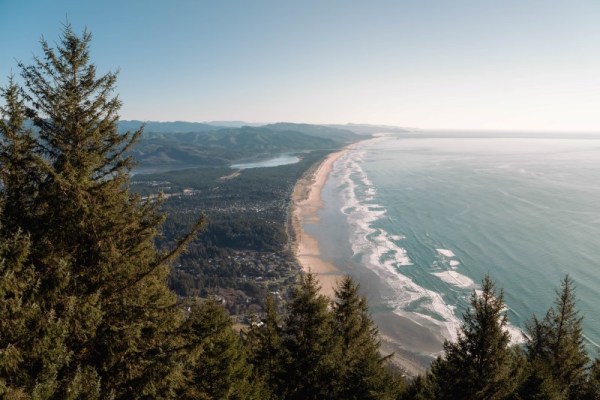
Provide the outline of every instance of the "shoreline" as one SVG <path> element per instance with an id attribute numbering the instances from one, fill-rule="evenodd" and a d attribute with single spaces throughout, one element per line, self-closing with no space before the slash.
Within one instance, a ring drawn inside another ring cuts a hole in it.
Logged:
<path id="1" fill-rule="evenodd" d="M 321 286 L 320 293 L 332 299 L 334 295 L 334 289 L 337 285 L 337 281 L 345 275 L 337 266 L 320 258 L 320 249 L 317 240 L 305 232 L 303 226 L 307 223 L 314 223 L 319 221 L 318 212 L 323 206 L 321 192 L 335 162 L 349 151 L 349 147 L 347 146 L 340 150 L 329 154 L 321 163 L 297 181 L 292 194 L 292 228 L 294 233 L 293 246 L 293 254 L 304 272 L 311 272 L 315 274 Z"/>
<path id="2" fill-rule="evenodd" d="M 318 223 L 320 219 L 318 213 L 324 206 L 321 194 L 331 172 L 334 163 L 351 150 L 351 144 L 338 151 L 329 154 L 325 159 L 302 176 L 295 185 L 292 196 L 291 227 L 293 232 L 292 243 L 292 251 L 303 272 L 311 272 L 315 274 L 321 287 L 320 293 L 331 299 L 335 298 L 334 289 L 339 279 L 351 272 L 321 258 L 321 251 L 317 239 L 305 232 L 304 225 Z M 390 361 L 394 366 L 402 370 L 406 375 L 414 377 L 425 372 L 433 359 L 432 354 L 439 353 L 442 349 L 443 338 L 427 327 L 406 317 L 393 312 L 384 310 L 370 313 L 379 331 L 380 349 L 382 355 L 392 354 Z M 354 277 L 364 290 L 377 298 L 383 289 L 378 278 L 367 269 Z M 366 278 L 367 282 L 359 282 Z"/>

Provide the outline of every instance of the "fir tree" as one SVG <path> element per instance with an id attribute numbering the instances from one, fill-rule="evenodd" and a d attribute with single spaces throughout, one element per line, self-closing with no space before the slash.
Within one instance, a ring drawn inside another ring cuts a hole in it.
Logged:
<path id="1" fill-rule="evenodd" d="M 561 289 L 556 293 L 555 306 L 549 310 L 543 320 L 539 321 L 535 316 L 527 326 L 526 347 L 527 354 L 531 367 L 530 375 L 520 391 L 526 396 L 534 396 L 552 398 L 578 398 L 585 382 L 586 366 L 589 362 L 583 343 L 582 320 L 576 308 L 576 299 L 572 279 L 567 275 L 561 284 Z"/>
<path id="2" fill-rule="evenodd" d="M 312 273 L 303 275 L 299 286 L 294 290 L 292 298 L 288 306 L 288 315 L 285 321 L 283 340 L 283 362 L 284 366 L 282 378 L 287 383 L 283 393 L 275 393 L 281 397 L 292 400 L 302 400 L 335 398 L 339 373 L 336 369 L 336 360 L 340 358 L 340 348 L 338 338 L 333 335 L 333 318 L 328 309 L 329 300 L 318 292 L 320 288 L 316 279 Z"/>
<path id="3" fill-rule="evenodd" d="M 31 301 L 39 310 L 39 316 L 29 333 L 37 345 L 23 354 L 15 367 L 22 378 L 51 382 L 45 387 L 28 394 L 42 398 L 72 398 L 77 391 L 88 392 L 75 398 L 111 398 L 172 397 L 181 378 L 181 369 L 174 351 L 181 345 L 172 331 L 181 324 L 182 316 L 175 297 L 167 288 L 168 265 L 200 228 L 201 223 L 169 253 L 157 253 L 153 241 L 162 218 L 156 211 L 157 204 L 141 204 L 139 197 L 130 195 L 127 186 L 132 160 L 125 155 L 142 131 L 122 134 L 117 131 L 118 113 L 121 103 L 113 93 L 117 77 L 113 72 L 98 76 L 89 56 L 90 33 L 77 36 L 67 24 L 56 50 L 42 40 L 43 58 L 35 58 L 32 66 L 20 65 L 25 86 L 22 90 L 10 82 L 4 92 L 5 104 L 2 117 L 0 154 L 1 190 L 6 207 L 0 222 L 3 239 L 22 233 L 29 241 L 27 257 L 20 265 L 33 269 L 35 288 Z M 36 131 L 34 135 L 23 128 L 24 116 L 32 120 Z"/>
<path id="4" fill-rule="evenodd" d="M 246 340 L 246 344 L 249 350 L 250 360 L 254 367 L 256 377 L 260 380 L 264 380 L 268 387 L 273 388 L 273 393 L 283 393 L 286 384 L 282 377 L 282 322 L 279 317 L 273 297 L 269 295 L 266 300 L 264 317 L 259 320 L 253 322 L 249 329 Z M 271 398 L 277 398 L 275 394 Z"/>
<path id="5" fill-rule="evenodd" d="M 265 390 L 260 380 L 251 381 L 252 367 L 247 361 L 237 333 L 233 330 L 231 319 L 224 309 L 213 300 L 209 300 L 192 306 L 190 315 L 185 324 L 183 332 L 187 348 L 184 369 L 186 379 L 183 392 L 177 397 L 183 399 L 209 399 L 213 400 L 242 399 L 252 399 L 261 400 L 266 398 Z"/>
<path id="6" fill-rule="evenodd" d="M 0 316 L 0 386 L 0 398 L 27 398 L 33 393 L 45 394 L 57 385 L 56 370 L 62 367 L 68 360 L 64 343 L 67 329 L 63 321 L 58 320 L 50 313 L 43 313 L 32 300 L 37 294 L 35 269 L 27 263 L 30 247 L 30 243 L 27 236 L 18 231 L 13 237 L 0 239 Z M 39 358 L 38 373 L 35 378 L 24 372 L 22 366 L 23 361 L 31 359 L 30 350 L 36 349 L 46 352 L 44 359 Z M 46 349 L 30 337 L 30 330 L 32 326 L 45 333 L 42 340 L 54 349 L 54 354 L 50 354 L 50 348 Z"/>
<path id="7" fill-rule="evenodd" d="M 590 369 L 585 387 L 585 391 L 583 396 L 582 396 L 584 400 L 600 400 L 600 358 L 596 358 Z"/>
<path id="8" fill-rule="evenodd" d="M 419 375 L 412 380 L 408 385 L 405 391 L 400 395 L 399 400 L 431 400 L 436 398 L 434 392 L 434 388 L 432 384 L 432 378 L 429 376 L 432 372 L 427 372 L 429 373 L 423 375 Z"/>
<path id="9" fill-rule="evenodd" d="M 378 330 L 370 316 L 366 299 L 358 294 L 359 286 L 347 275 L 339 284 L 335 291 L 336 298 L 333 303 L 333 312 L 335 320 L 335 335 L 341 339 L 342 355 L 338 365 L 340 376 L 338 395 L 340 399 L 378 399 L 395 398 L 401 388 L 401 381 L 394 376 L 386 367 L 386 361 L 388 357 L 382 357 L 379 350 Z"/>
<path id="10" fill-rule="evenodd" d="M 458 333 L 458 338 L 456 342 L 445 341 L 444 346 L 445 356 L 437 359 L 432 365 L 429 379 L 434 388 L 435 398 L 444 399 L 505 399 L 513 392 L 515 385 L 513 359 L 511 351 L 509 347 L 510 337 L 506 329 L 507 317 L 504 311 L 503 292 L 496 293 L 495 285 L 487 275 L 483 280 L 481 294 L 473 293 L 470 301 L 471 307 L 463 316 L 464 322 Z"/>
<path id="11" fill-rule="evenodd" d="M 33 247 L 30 231 L 24 232 L 24 228 L 34 226 L 39 215 L 38 204 L 39 185 L 42 180 L 44 160 L 38 155 L 36 139 L 32 131 L 24 128 L 27 108 L 21 89 L 16 85 L 11 77 L 6 88 L 1 90 L 5 105 L 0 108 L 0 192 L 3 208 L 0 218 L 0 313 L 2 317 L 0 325 L 0 393 L 7 398 L 52 398 L 63 389 L 63 399 L 94 399 L 100 397 L 100 379 L 93 367 L 79 365 L 70 368 L 74 353 L 68 344 L 72 325 L 78 322 L 79 302 L 73 295 L 53 304 L 44 301 L 48 297 L 43 291 L 41 272 L 34 264 L 37 260 L 31 257 Z M 62 255 L 47 253 L 44 260 L 53 266 L 54 274 L 63 278 L 59 285 L 65 286 L 68 279 L 71 262 Z M 69 375 L 63 372 L 70 369 Z"/>
<path id="12" fill-rule="evenodd" d="M 5 106 L 0 106 L 0 167 L 0 181 L 2 185 L 0 192 L 4 202 L 5 211 L 2 216 L 4 225 L 0 228 L 4 232 L 11 231 L 18 231 L 32 209 L 37 196 L 37 188 L 40 182 L 39 163 L 39 158 L 35 151 L 36 143 L 32 130 L 24 128 L 26 117 L 26 105 L 21 90 L 14 82 L 13 77 L 10 77 L 7 87 L 0 89 L 0 93 Z"/>

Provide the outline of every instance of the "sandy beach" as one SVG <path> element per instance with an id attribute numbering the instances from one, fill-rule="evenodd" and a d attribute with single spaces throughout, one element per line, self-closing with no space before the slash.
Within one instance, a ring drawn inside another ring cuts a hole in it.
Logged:
<path id="1" fill-rule="evenodd" d="M 343 277 L 343 272 L 335 265 L 320 258 L 320 251 L 318 242 L 304 231 L 303 227 L 304 223 L 318 222 L 318 211 L 323 205 L 321 192 L 334 163 L 349 150 L 345 147 L 343 150 L 330 154 L 323 162 L 296 183 L 292 197 L 293 206 L 292 217 L 292 223 L 295 234 L 294 252 L 297 259 L 305 272 L 310 271 L 316 275 L 321 285 L 321 293 L 333 299 L 335 287 L 339 278 Z"/>
<path id="2" fill-rule="evenodd" d="M 292 225 L 294 232 L 294 253 L 299 263 L 305 272 L 310 271 L 316 275 L 321 285 L 321 293 L 330 298 L 334 298 L 334 289 L 339 279 L 351 271 L 344 271 L 338 266 L 326 260 L 322 259 L 318 241 L 312 236 L 306 233 L 303 227 L 307 224 L 319 222 L 318 212 L 324 205 L 321 193 L 335 162 L 351 149 L 345 148 L 337 152 L 331 154 L 320 164 L 298 181 L 294 189 L 292 197 L 293 208 L 292 213 Z M 431 355 L 440 352 L 442 348 L 443 337 L 431 329 L 417 322 L 389 311 L 379 311 L 372 314 L 380 332 L 381 350 L 384 355 L 393 353 L 392 362 L 401 368 L 410 376 L 414 376 L 425 371 L 431 361 Z M 382 289 L 378 277 L 368 270 L 363 270 L 355 277 L 361 285 L 363 292 L 370 294 L 366 297 L 380 297 Z M 353 276 L 357 274 L 354 270 Z"/>

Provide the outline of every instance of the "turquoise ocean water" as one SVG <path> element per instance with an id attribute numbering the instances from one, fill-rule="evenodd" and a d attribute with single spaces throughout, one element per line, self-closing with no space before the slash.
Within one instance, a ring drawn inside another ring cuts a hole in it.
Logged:
<path id="1" fill-rule="evenodd" d="M 371 307 L 375 311 L 384 309 L 412 319 L 435 325 L 443 335 L 452 339 L 468 302 L 468 296 L 488 273 L 504 291 L 513 337 L 519 341 L 519 330 L 534 312 L 541 317 L 552 304 L 560 280 L 568 273 L 575 281 L 588 346 L 593 355 L 600 349 L 600 183 L 600 137 L 573 138 L 565 137 L 543 138 L 488 137 L 484 135 L 430 134 L 425 132 L 416 137 L 388 135 L 358 143 L 335 164 L 322 194 L 325 205 L 320 212 L 320 222 L 304 228 L 320 241 L 322 255 L 359 278 L 363 287 L 369 288 Z M 378 285 L 370 285 L 373 279 L 378 279 Z"/>

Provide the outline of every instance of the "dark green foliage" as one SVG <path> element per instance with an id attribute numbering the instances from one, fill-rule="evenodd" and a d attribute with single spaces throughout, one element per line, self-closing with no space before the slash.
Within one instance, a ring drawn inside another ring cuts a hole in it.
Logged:
<path id="1" fill-rule="evenodd" d="M 154 205 L 143 204 L 126 189 L 131 160 L 124 156 L 141 132 L 121 134 L 116 130 L 120 101 L 111 95 L 117 78 L 113 72 L 97 77 L 95 67 L 89 60 L 90 34 L 76 36 L 67 25 L 56 50 L 42 40 L 43 57 L 30 66 L 21 65 L 24 90 L 10 83 L 4 91 L 5 106 L 2 111 L 0 161 L 2 198 L 6 205 L 0 223 L 0 239 L 6 241 L 21 235 L 28 240 L 27 256 L 22 262 L 9 264 L 8 269 L 28 268 L 35 282 L 34 288 L 24 288 L 31 305 L 38 313 L 28 328 L 29 345 L 18 346 L 22 351 L 14 366 L 15 374 L 0 371 L 8 385 L 22 386 L 25 394 L 38 398 L 115 398 L 170 397 L 178 381 L 179 370 L 175 359 L 170 356 L 179 339 L 170 332 L 182 319 L 174 296 L 167 287 L 168 264 L 185 244 L 186 239 L 171 253 L 157 253 L 152 242 L 162 218 L 156 213 Z M 33 134 L 22 128 L 25 117 L 32 119 L 37 133 Z"/>
<path id="2" fill-rule="evenodd" d="M 390 371 L 386 357 L 382 357 L 379 351 L 378 333 L 369 315 L 366 300 L 358 294 L 358 287 L 349 277 L 345 277 L 336 291 L 336 298 L 329 308 L 329 300 L 319 293 L 319 286 L 314 274 L 305 274 L 287 306 L 287 317 L 280 322 L 272 300 L 267 301 L 267 312 L 260 325 L 253 326 L 250 330 L 246 342 L 251 351 L 257 375 L 265 380 L 272 389 L 272 399 L 396 399 L 404 387 L 403 379 Z"/>
<path id="3" fill-rule="evenodd" d="M 288 306 L 288 315 L 285 321 L 283 345 L 285 360 L 283 374 L 286 385 L 283 392 L 277 393 L 282 397 L 289 399 L 306 400 L 332 398 L 336 393 L 336 385 L 339 373 L 336 363 L 341 355 L 338 336 L 334 335 L 334 319 L 328 308 L 328 299 L 319 293 L 320 288 L 314 274 L 308 273 L 302 277 L 301 283 L 295 290 L 292 298 Z"/>
<path id="4" fill-rule="evenodd" d="M 58 321 L 49 313 L 45 313 L 34 303 L 37 292 L 35 285 L 35 270 L 28 262 L 30 243 L 28 237 L 17 231 L 12 237 L 3 237 L 0 241 L 0 316 L 0 385 L 0 398 L 27 398 L 27 394 L 35 391 L 39 393 L 46 391 L 57 384 L 54 373 L 68 361 L 68 357 L 60 357 L 60 353 L 66 353 L 64 344 L 66 328 L 62 321 Z M 23 371 L 22 362 L 31 356 L 27 353 L 37 345 L 30 335 L 31 327 L 46 331 L 44 339 L 53 346 L 55 354 L 47 354 L 39 365 L 39 376 L 43 379 L 36 379 Z"/>
<path id="5" fill-rule="evenodd" d="M 69 254 L 52 252 L 51 248 L 41 249 L 36 241 L 41 233 L 36 230 L 47 210 L 47 205 L 40 201 L 41 187 L 48 175 L 47 159 L 43 158 L 38 141 L 31 131 L 24 128 L 25 117 L 28 109 L 21 90 L 10 79 L 8 87 L 2 90 L 5 106 L 1 108 L 0 133 L 0 193 L 3 209 L 0 215 L 0 312 L 2 322 L 0 326 L 0 392 L 8 398 L 55 398 L 62 392 L 62 398 L 98 398 L 100 389 L 99 378 L 93 367 L 75 365 L 76 350 L 71 347 L 71 343 L 81 337 L 88 326 L 94 324 L 97 316 L 92 300 L 85 303 L 72 294 L 57 295 L 67 288 L 72 280 L 71 272 L 73 261 Z M 89 312 L 86 322 L 79 312 Z"/>
<path id="6" fill-rule="evenodd" d="M 282 322 L 278 314 L 273 297 L 269 295 L 266 300 L 265 311 L 264 317 L 253 321 L 248 333 L 246 341 L 250 356 L 250 360 L 253 365 L 257 379 L 262 380 L 275 392 L 283 392 L 286 384 L 282 377 L 283 373 L 282 332 Z M 274 394 L 271 398 L 277 398 Z"/>
<path id="7" fill-rule="evenodd" d="M 405 391 L 399 396 L 399 400 L 430 400 L 435 399 L 435 389 L 432 383 L 431 370 L 427 374 L 423 375 L 419 375 L 412 380 L 408 385 Z"/>
<path id="8" fill-rule="evenodd" d="M 525 396 L 529 396 L 533 398 L 579 398 L 586 378 L 586 366 L 589 362 L 583 343 L 582 320 L 576 308 L 576 299 L 572 279 L 567 275 L 562 282 L 555 301 L 555 306 L 549 310 L 543 320 L 539 320 L 534 316 L 531 322 L 527 325 L 526 349 L 528 360 L 530 364 L 530 372 L 520 391 Z"/>
<path id="9" fill-rule="evenodd" d="M 213 400 L 224 399 L 262 399 L 267 396 L 260 380 L 255 379 L 251 381 L 252 368 L 246 361 L 246 357 L 240 343 L 238 334 L 233 330 L 231 319 L 222 307 L 213 300 L 209 300 L 198 304 L 192 305 L 190 314 L 183 327 L 182 334 L 187 347 L 184 365 L 185 384 L 178 398 L 183 399 L 209 399 Z"/>
<path id="10" fill-rule="evenodd" d="M 582 398 L 586 400 L 600 400 L 600 360 L 598 357 L 592 365 L 587 380 Z"/>
<path id="11" fill-rule="evenodd" d="M 429 376 L 436 398 L 445 399 L 505 399 L 513 392 L 515 386 L 513 360 L 509 346 L 510 337 L 506 330 L 507 320 L 505 312 L 502 291 L 496 294 L 495 285 L 488 276 L 482 282 L 482 293 L 478 296 L 474 291 L 471 297 L 471 307 L 463 316 L 464 322 L 458 333 L 458 338 L 456 342 L 445 341 L 444 346 L 445 355 L 433 362 Z"/>
<path id="12" fill-rule="evenodd" d="M 334 330 L 336 335 L 341 341 L 341 358 L 338 364 L 339 382 L 338 399 L 379 399 L 394 398 L 400 388 L 401 381 L 397 379 L 386 366 L 386 357 L 382 357 L 379 351 L 378 331 L 369 314 L 366 298 L 360 296 L 358 292 L 358 285 L 347 275 L 339 284 L 335 292 L 336 297 L 333 303 L 333 311 L 335 322 Z"/>
<path id="13" fill-rule="evenodd" d="M 14 227 L 26 217 L 27 211 L 31 209 L 37 195 L 37 187 L 41 179 L 39 172 L 40 162 L 39 158 L 35 152 L 36 142 L 32 131 L 24 127 L 26 115 L 26 105 L 20 89 L 11 78 L 6 88 L 0 89 L 1 94 L 5 104 L 0 110 L 0 181 L 2 185 L 1 194 L 6 212 L 3 216 L 3 222 L 6 228 Z"/>

